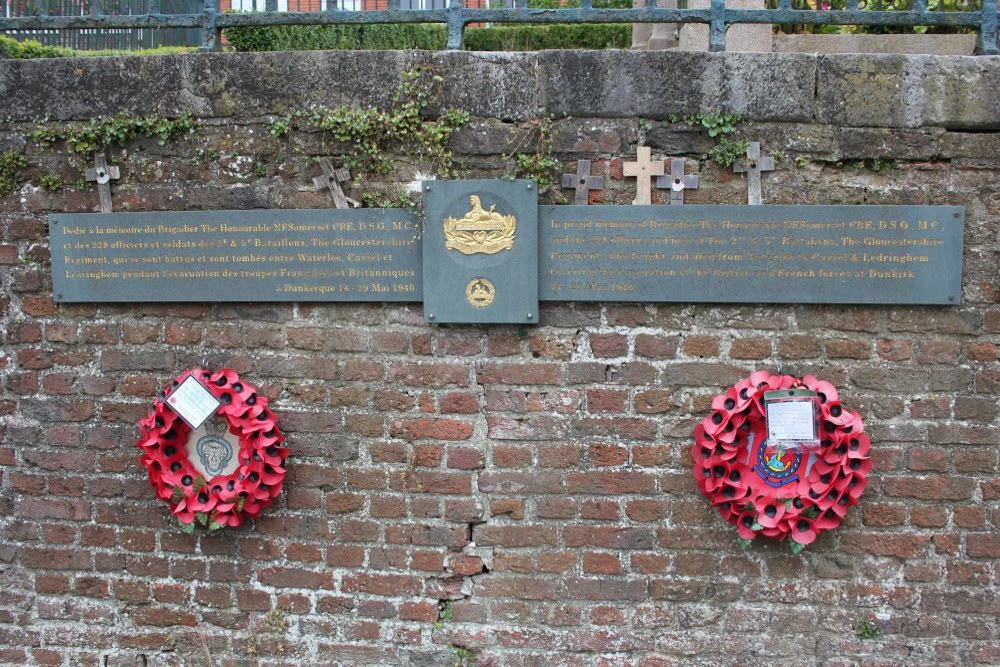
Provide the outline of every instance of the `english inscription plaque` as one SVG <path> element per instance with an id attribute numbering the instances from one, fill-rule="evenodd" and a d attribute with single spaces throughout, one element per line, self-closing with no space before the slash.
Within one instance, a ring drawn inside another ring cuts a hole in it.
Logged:
<path id="1" fill-rule="evenodd" d="M 533 181 L 444 181 L 424 182 L 425 219 L 423 228 L 424 288 L 424 318 L 429 322 L 538 323 L 538 222 L 537 189 Z"/>
<path id="2" fill-rule="evenodd" d="M 402 209 L 265 210 L 51 215 L 49 219 L 55 300 L 67 302 L 296 301 L 420 301 L 423 297 L 418 217 Z"/>
<path id="3" fill-rule="evenodd" d="M 725 206 L 693 205 L 685 206 L 540 206 L 540 300 L 555 301 L 810 303 L 956 305 L 960 299 L 964 210 L 960 207 L 928 206 Z"/>

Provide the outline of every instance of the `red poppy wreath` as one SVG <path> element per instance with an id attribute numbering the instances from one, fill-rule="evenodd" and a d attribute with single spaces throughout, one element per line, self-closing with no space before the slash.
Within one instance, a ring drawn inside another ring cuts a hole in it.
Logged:
<path id="1" fill-rule="evenodd" d="M 186 532 L 192 532 L 197 523 L 214 531 L 225 526 L 240 526 L 244 520 L 258 516 L 281 493 L 285 472 L 284 464 L 289 452 L 282 444 L 285 439 L 277 425 L 278 418 L 268 407 L 268 398 L 257 395 L 255 387 L 243 381 L 230 368 L 214 372 L 199 368 L 184 372 L 156 399 L 147 417 L 139 422 L 142 435 L 136 445 L 144 451 L 140 461 L 148 472 L 151 485 L 159 498 L 166 501 Z"/>
<path id="2" fill-rule="evenodd" d="M 856 505 L 867 484 L 867 476 L 873 466 L 867 455 L 871 444 L 860 416 L 842 408 L 836 388 L 832 384 L 807 375 L 801 378 L 758 371 L 713 399 L 712 413 L 696 426 L 692 451 L 695 477 L 701 491 L 730 523 L 735 524 L 744 548 L 759 534 L 782 541 L 790 537 L 791 551 L 798 553 L 821 533 L 836 528 L 851 506 Z M 802 448 L 770 444 L 764 393 L 799 388 L 815 393 L 818 443 L 816 447 Z"/>

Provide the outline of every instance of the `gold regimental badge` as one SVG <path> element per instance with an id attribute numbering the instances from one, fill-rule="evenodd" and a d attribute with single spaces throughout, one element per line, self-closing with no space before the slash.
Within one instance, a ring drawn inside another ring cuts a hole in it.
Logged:
<path id="1" fill-rule="evenodd" d="M 473 307 L 480 308 L 487 307 L 494 302 L 495 294 L 495 287 L 487 278 L 477 277 L 468 283 L 465 291 L 467 300 Z"/>
<path id="2" fill-rule="evenodd" d="M 517 221 L 513 215 L 503 215 L 495 211 L 495 204 L 488 211 L 483 209 L 479 196 L 473 195 L 469 197 L 473 208 L 461 219 L 449 217 L 444 220 L 445 247 L 468 255 L 480 253 L 492 254 L 513 248 Z"/>

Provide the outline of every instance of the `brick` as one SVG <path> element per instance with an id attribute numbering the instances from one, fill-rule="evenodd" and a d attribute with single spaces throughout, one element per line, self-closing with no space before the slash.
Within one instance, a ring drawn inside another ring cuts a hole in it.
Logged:
<path id="1" fill-rule="evenodd" d="M 913 341 L 901 340 L 893 340 L 883 339 L 876 342 L 876 350 L 879 357 L 888 361 L 906 361 L 912 358 L 913 346 Z"/>
<path id="2" fill-rule="evenodd" d="M 387 379 L 390 383 L 398 382 L 408 386 L 443 388 L 449 386 L 459 386 L 463 387 L 469 385 L 469 371 L 466 366 L 451 364 L 396 364 L 388 366 Z"/>
<path id="3" fill-rule="evenodd" d="M 633 440 L 651 440 L 655 438 L 657 430 L 657 425 L 655 421 L 640 418 L 620 417 L 592 417 L 578 419 L 572 422 L 572 433 L 578 437 L 621 437 Z"/>
<path id="4" fill-rule="evenodd" d="M 547 546 L 556 546 L 558 542 L 558 534 L 552 527 L 544 525 L 493 526 L 489 525 L 476 525 L 473 532 L 473 541 L 479 546 L 498 546 L 508 548 Z"/>
<path id="5" fill-rule="evenodd" d="M 826 340 L 825 347 L 827 357 L 833 359 L 847 359 L 863 360 L 871 358 L 871 343 L 866 340 L 846 339 L 845 338 Z"/>
<path id="6" fill-rule="evenodd" d="M 730 349 L 730 357 L 734 359 L 760 360 L 770 357 L 772 353 L 772 339 L 763 337 L 747 337 L 733 340 Z"/>
<path id="7" fill-rule="evenodd" d="M 626 356 L 628 352 L 628 340 L 625 335 L 618 333 L 614 333 L 600 334 L 592 333 L 589 337 L 591 350 L 595 357 L 600 358 L 613 358 Z"/>
<path id="8" fill-rule="evenodd" d="M 988 534 L 969 534 L 966 538 L 966 554 L 971 558 L 984 558 L 995 559 L 1000 557 L 1000 535 L 993 533 Z"/>
<path id="9" fill-rule="evenodd" d="M 476 382 L 481 385 L 500 384 L 523 385 L 550 385 L 559 384 L 561 368 L 559 364 L 545 362 L 529 364 L 519 364 L 507 363 L 503 364 L 485 363 L 476 367 Z"/>
<path id="10" fill-rule="evenodd" d="M 619 575 L 623 573 L 622 565 L 618 557 L 614 554 L 598 552 L 585 552 L 582 557 L 582 570 L 584 574 L 609 575 Z"/>
<path id="11" fill-rule="evenodd" d="M 342 590 L 349 593 L 356 592 L 365 593 L 374 595 L 391 596 L 407 595 L 414 596 L 420 594 L 422 587 L 422 582 L 418 577 L 385 573 L 377 574 L 349 574 L 343 578 Z"/>
<path id="12" fill-rule="evenodd" d="M 572 473 L 567 476 L 567 487 L 569 492 L 573 494 L 590 494 L 615 495 L 633 493 L 653 493 L 655 489 L 655 477 L 647 473 L 624 471 L 619 472 L 607 471 L 591 472 Z"/>
<path id="13" fill-rule="evenodd" d="M 719 346 L 716 337 L 705 335 L 692 335 L 684 338 L 682 346 L 682 351 L 686 356 L 702 358 L 710 358 L 717 357 L 719 353 Z"/>
<path id="14" fill-rule="evenodd" d="M 468 440 L 473 434 L 473 424 L 458 420 L 446 419 L 418 418 L 420 419 L 396 419 L 389 422 L 389 429 L 390 435 L 410 440 L 431 439 L 451 441 Z"/>
<path id="15" fill-rule="evenodd" d="M 318 572 L 296 568 L 273 566 L 258 571 L 258 578 L 262 584 L 282 588 L 332 589 L 334 585 L 330 572 Z"/>
<path id="16" fill-rule="evenodd" d="M 462 447 L 448 448 L 447 459 L 447 467 L 456 469 L 467 470 L 477 470 L 485 467 L 485 459 L 482 452 L 474 448 Z"/>
<path id="17" fill-rule="evenodd" d="M 680 339 L 675 336 L 661 336 L 650 334 L 636 334 L 634 343 L 635 349 L 635 353 L 640 356 L 655 359 L 667 359 L 676 357 Z"/>
<path id="18" fill-rule="evenodd" d="M 916 358 L 919 364 L 953 364 L 958 363 L 960 354 L 960 344 L 956 341 L 923 341 L 917 344 Z"/>
<path id="19" fill-rule="evenodd" d="M 468 473 L 394 472 L 390 476 L 390 486 L 393 490 L 411 493 L 450 494 L 467 495 L 471 493 L 472 476 Z"/>
<path id="20" fill-rule="evenodd" d="M 965 353 L 968 361 L 977 362 L 990 362 L 997 361 L 1000 356 L 1000 345 L 987 342 L 970 342 L 966 344 Z"/>
<path id="21" fill-rule="evenodd" d="M 456 392 L 445 393 L 440 399 L 440 412 L 447 414 L 477 414 L 480 410 L 479 400 L 475 393 L 469 392 Z"/>

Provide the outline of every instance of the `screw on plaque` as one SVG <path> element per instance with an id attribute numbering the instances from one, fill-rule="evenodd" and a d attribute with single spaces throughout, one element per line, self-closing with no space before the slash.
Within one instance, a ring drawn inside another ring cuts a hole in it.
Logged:
<path id="1" fill-rule="evenodd" d="M 95 154 L 95 164 L 94 168 L 88 168 L 85 172 L 85 180 L 97 182 L 100 208 L 101 213 L 111 213 L 113 209 L 113 205 L 110 184 L 110 180 L 116 180 L 120 178 L 120 171 L 118 166 L 109 166 L 103 154 Z"/>

